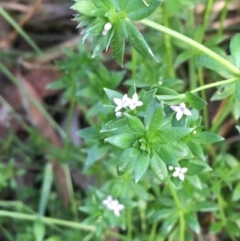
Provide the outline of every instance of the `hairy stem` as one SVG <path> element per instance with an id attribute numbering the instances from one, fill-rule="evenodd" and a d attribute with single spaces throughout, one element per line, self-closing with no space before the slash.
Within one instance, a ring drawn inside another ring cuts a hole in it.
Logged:
<path id="1" fill-rule="evenodd" d="M 235 75 L 240 76 L 240 70 L 235 66 L 224 58 L 219 55 L 203 45 L 186 36 L 181 34 L 182 33 L 177 32 L 162 25 L 156 23 L 150 20 L 146 19 L 142 20 L 140 22 L 145 25 L 155 29 L 161 32 L 168 34 L 173 37 L 184 42 L 189 45 L 203 53 L 207 55 L 218 62 L 219 63 L 223 65 Z"/>

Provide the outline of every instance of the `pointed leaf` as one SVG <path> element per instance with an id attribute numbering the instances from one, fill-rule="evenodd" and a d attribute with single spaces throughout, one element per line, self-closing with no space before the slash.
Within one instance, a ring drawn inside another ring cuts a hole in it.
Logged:
<path id="1" fill-rule="evenodd" d="M 89 151 L 88 150 L 88 154 L 85 165 L 86 165 L 87 168 L 91 166 L 94 162 L 102 158 L 107 152 L 109 148 L 109 147 L 105 145 L 105 146 L 100 144 L 99 142 L 97 143 L 91 147 Z"/>
<path id="2" fill-rule="evenodd" d="M 120 134 L 103 139 L 107 142 L 108 142 L 113 145 L 123 149 L 132 147 L 134 142 L 135 142 L 136 138 L 132 135 L 134 134 L 128 133 L 124 133 Z"/>
<path id="3" fill-rule="evenodd" d="M 169 166 L 173 166 L 178 167 L 179 165 L 177 160 L 173 152 L 171 147 L 169 147 L 166 145 L 161 145 L 161 147 L 159 151 L 157 151 L 158 156 L 160 157 L 163 162 L 164 162 Z"/>
<path id="4" fill-rule="evenodd" d="M 125 9 L 125 11 L 127 14 L 127 16 L 129 19 L 137 21 L 149 17 L 147 16 L 151 15 L 154 10 L 156 10 L 162 1 L 163 0 L 129 0 L 127 5 Z"/>
<path id="5" fill-rule="evenodd" d="M 236 96 L 239 102 L 240 102 L 240 80 L 238 80 L 237 82 L 236 80 L 235 86 L 235 90 Z"/>
<path id="6" fill-rule="evenodd" d="M 136 27 L 131 24 L 130 22 L 126 22 L 126 27 L 127 35 L 128 39 L 131 44 L 136 50 L 137 52 L 145 58 L 152 61 L 156 61 L 158 62 L 150 48 L 145 40 L 141 34 Z"/>
<path id="7" fill-rule="evenodd" d="M 123 67 L 123 59 L 124 55 L 125 45 L 124 27 L 120 20 L 118 18 L 115 23 L 113 36 L 112 39 L 111 44 L 113 51 L 114 58 L 115 58 L 118 64 L 122 67 Z"/>
<path id="8" fill-rule="evenodd" d="M 127 125 L 127 122 L 125 118 L 120 118 L 118 119 L 112 120 L 103 125 L 101 130 L 99 131 L 102 132 L 112 132 L 122 128 Z"/>
<path id="9" fill-rule="evenodd" d="M 207 68 L 215 71 L 222 76 L 227 78 L 232 77 L 232 75 L 227 68 L 219 63 L 215 60 L 211 58 L 210 57 L 205 55 L 202 55 L 198 57 L 198 59 L 201 63 L 203 65 Z"/>
<path id="10" fill-rule="evenodd" d="M 198 157 L 202 160 L 205 161 L 205 157 L 203 151 L 203 150 L 200 144 L 193 141 L 188 141 L 187 144 L 190 150 L 193 154 L 194 155 Z"/>
<path id="11" fill-rule="evenodd" d="M 205 101 L 201 98 L 194 94 L 190 92 L 186 92 L 186 94 L 185 95 L 188 102 L 192 107 L 198 110 L 200 110 L 208 103 Z"/>
<path id="12" fill-rule="evenodd" d="M 198 143 L 203 144 L 209 144 L 222 141 L 224 140 L 224 138 L 212 132 L 204 131 L 205 132 L 201 132 L 194 135 L 193 140 Z"/>
<path id="13" fill-rule="evenodd" d="M 139 133 L 143 133 L 145 132 L 145 128 L 143 124 L 138 117 L 132 116 L 126 113 L 125 116 L 127 117 L 127 121 L 130 129 L 135 132 Z"/>
<path id="14" fill-rule="evenodd" d="M 91 2 L 93 1 L 86 0 L 82 0 L 77 2 L 70 8 L 81 13 L 88 16 L 95 16 L 94 11 L 97 10 L 96 6 Z"/>
<path id="15" fill-rule="evenodd" d="M 170 142 L 178 140 L 189 134 L 193 129 L 191 128 L 173 127 L 169 127 L 165 129 L 164 128 L 164 132 L 162 136 L 163 140 L 167 140 L 165 141 Z"/>
<path id="16" fill-rule="evenodd" d="M 164 115 L 162 106 L 160 104 L 156 109 L 152 116 L 149 128 L 151 130 L 158 130 L 160 127 L 164 119 Z"/>
<path id="17" fill-rule="evenodd" d="M 198 219 L 195 213 L 189 212 L 187 213 L 185 213 L 184 217 L 187 224 L 195 233 L 199 234 L 200 232 L 200 226 L 198 220 Z"/>
<path id="18" fill-rule="evenodd" d="M 108 97 L 111 102 L 115 104 L 113 100 L 115 98 L 120 98 L 121 99 L 122 98 L 122 94 L 121 94 L 118 92 L 110 89 L 104 88 L 104 90 Z"/>
<path id="19" fill-rule="evenodd" d="M 240 35 L 239 33 L 235 35 L 234 35 L 231 40 L 230 45 L 230 51 L 233 58 L 235 64 L 237 68 L 240 68 Z"/>
<path id="20" fill-rule="evenodd" d="M 119 176 L 124 174 L 134 166 L 136 158 L 139 156 L 140 152 L 140 150 L 136 148 L 132 147 L 134 148 L 129 148 L 125 150 L 124 151 L 122 154 L 120 158 L 120 160 L 117 165 L 117 172 Z"/>
<path id="21" fill-rule="evenodd" d="M 137 158 L 135 161 L 135 172 L 134 174 L 135 178 L 135 182 L 138 182 L 144 174 L 146 171 L 149 165 L 150 160 L 149 156 L 147 152 L 143 151 Z"/>
<path id="22" fill-rule="evenodd" d="M 168 176 L 168 173 L 166 165 L 161 159 L 158 155 L 159 154 L 155 153 L 154 154 L 150 161 L 150 166 L 157 179 L 162 182 L 166 181 Z"/>

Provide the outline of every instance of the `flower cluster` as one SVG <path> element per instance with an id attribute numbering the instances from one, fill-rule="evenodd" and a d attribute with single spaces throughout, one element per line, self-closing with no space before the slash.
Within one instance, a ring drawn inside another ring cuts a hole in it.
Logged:
<path id="1" fill-rule="evenodd" d="M 185 103 L 182 103 L 178 106 L 170 106 L 176 113 L 176 119 L 179 120 L 181 119 L 183 115 L 191 116 L 190 115 L 192 114 L 190 110 L 186 108 L 186 107 Z"/>
<path id="2" fill-rule="evenodd" d="M 134 93 L 131 100 L 127 95 L 126 93 L 122 98 L 123 99 L 115 98 L 113 100 L 117 106 L 116 106 L 115 110 L 116 114 L 115 112 L 116 117 L 121 117 L 122 115 L 123 114 L 119 111 L 123 108 L 127 109 L 125 108 L 129 107 L 131 109 L 129 110 L 134 110 L 136 107 L 144 105 L 142 101 L 139 101 L 139 97 L 138 97 L 137 93 Z"/>
<path id="3" fill-rule="evenodd" d="M 124 205 L 121 204 L 117 201 L 119 200 L 113 199 L 111 195 L 109 195 L 106 199 L 102 201 L 102 204 L 109 210 L 114 211 L 112 212 L 116 215 L 115 216 L 119 217 L 120 215 L 120 211 L 124 209 Z"/>
<path id="4" fill-rule="evenodd" d="M 175 168 L 175 170 L 172 175 L 174 176 L 172 177 L 179 177 L 180 180 L 183 181 L 185 177 L 184 174 L 187 172 L 188 168 L 184 167 L 183 168 L 179 167 L 177 167 L 169 166 L 169 170 L 174 170 Z"/>

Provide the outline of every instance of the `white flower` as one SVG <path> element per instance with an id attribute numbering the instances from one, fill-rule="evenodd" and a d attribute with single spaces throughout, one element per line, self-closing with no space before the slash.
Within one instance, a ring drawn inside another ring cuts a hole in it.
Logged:
<path id="1" fill-rule="evenodd" d="M 113 197 L 109 195 L 107 198 L 108 199 L 103 200 L 102 203 L 102 204 L 106 206 L 107 209 L 113 211 L 113 212 L 115 215 L 115 216 L 119 217 L 120 215 L 120 211 L 124 209 L 124 205 L 120 204 L 118 201 L 118 200 L 111 198 Z"/>
<path id="2" fill-rule="evenodd" d="M 186 108 L 186 107 L 185 103 L 182 103 L 178 106 L 169 106 L 177 113 L 176 115 L 176 119 L 179 120 L 182 118 L 183 114 L 189 116 L 192 114 L 190 110 Z"/>
<path id="3" fill-rule="evenodd" d="M 139 106 L 142 106 L 143 104 L 143 102 L 138 100 L 140 99 L 139 98 L 137 94 L 138 93 L 134 93 L 132 99 L 130 99 L 129 109 L 130 108 L 132 110 Z"/>
<path id="4" fill-rule="evenodd" d="M 104 28 L 102 32 L 102 35 L 106 35 L 112 27 L 112 24 L 109 22 L 107 22 L 104 26 Z"/>
<path id="5" fill-rule="evenodd" d="M 115 116 L 118 118 L 122 117 L 122 113 L 119 111 L 115 113 Z"/>
<path id="6" fill-rule="evenodd" d="M 184 176 L 185 173 L 187 172 L 188 168 L 184 167 L 183 168 L 179 167 L 175 167 L 175 172 L 173 173 L 173 177 L 179 177 L 179 179 L 183 181 L 185 177 Z"/>
<path id="7" fill-rule="evenodd" d="M 122 98 L 123 99 L 115 98 L 113 100 L 117 106 L 115 109 L 115 112 L 119 112 L 120 109 L 128 107 L 130 103 L 131 99 L 129 98 L 128 97 L 126 93 Z"/>

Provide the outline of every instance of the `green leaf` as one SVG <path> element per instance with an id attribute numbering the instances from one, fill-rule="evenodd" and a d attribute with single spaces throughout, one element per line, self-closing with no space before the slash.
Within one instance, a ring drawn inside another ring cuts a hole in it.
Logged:
<path id="1" fill-rule="evenodd" d="M 85 165 L 86 165 L 87 168 L 91 166 L 94 162 L 102 158 L 107 152 L 109 148 L 108 146 L 105 146 L 98 142 L 96 144 L 91 147 L 88 153 L 88 154 Z"/>
<path id="2" fill-rule="evenodd" d="M 234 100 L 232 111 L 234 119 L 237 120 L 240 118 L 240 103 L 237 98 Z"/>
<path id="3" fill-rule="evenodd" d="M 191 207 L 191 210 L 195 211 L 210 212 L 215 211 L 219 209 L 219 206 L 215 203 L 208 201 L 201 201 L 199 202 L 198 202 Z"/>
<path id="4" fill-rule="evenodd" d="M 179 165 L 177 160 L 172 150 L 172 148 L 167 145 L 161 145 L 161 147 L 157 152 L 158 155 L 161 159 L 162 160 L 169 166 L 173 166 L 178 167 Z"/>
<path id="5" fill-rule="evenodd" d="M 66 83 L 62 80 L 64 79 L 59 79 L 61 80 L 54 81 L 50 83 L 46 86 L 47 89 L 54 90 L 58 90 L 62 89 L 66 87 Z"/>
<path id="6" fill-rule="evenodd" d="M 135 161 L 135 170 L 134 174 L 135 178 L 135 182 L 138 182 L 139 181 L 146 171 L 149 165 L 150 160 L 149 156 L 147 152 L 143 151 L 137 158 Z"/>
<path id="7" fill-rule="evenodd" d="M 125 115 L 127 118 L 128 125 L 131 130 L 137 133 L 143 133 L 145 132 L 145 128 L 143 124 L 139 118 L 134 116 L 128 115 L 130 114 L 125 113 Z"/>
<path id="8" fill-rule="evenodd" d="M 124 11 L 127 5 L 129 0 L 112 0 L 114 4 L 117 11 L 123 10 Z"/>
<path id="9" fill-rule="evenodd" d="M 200 110 L 208 103 L 206 102 L 201 98 L 194 94 L 190 92 L 186 92 L 186 94 L 185 95 L 188 102 L 192 107 L 198 110 Z"/>
<path id="10" fill-rule="evenodd" d="M 111 44 L 113 52 L 113 54 L 118 64 L 122 67 L 123 67 L 123 61 L 125 46 L 125 38 L 124 29 L 123 29 L 125 25 L 123 25 L 121 21 L 118 18 L 115 23 L 113 36 L 112 39 Z"/>
<path id="11" fill-rule="evenodd" d="M 95 141 L 97 137 L 98 133 L 98 131 L 93 127 L 89 127 L 85 128 L 77 132 L 78 135 L 86 141 Z"/>
<path id="12" fill-rule="evenodd" d="M 235 35 L 234 35 L 231 40 L 230 45 L 230 51 L 233 58 L 235 64 L 237 68 L 240 68 L 240 35 L 239 33 Z"/>
<path id="13" fill-rule="evenodd" d="M 161 4 L 162 0 L 133 0 L 129 0 L 127 5 L 125 9 L 124 9 L 127 14 L 127 16 L 129 19 L 137 21 L 142 19 L 146 18 L 153 13 L 154 10 Z M 144 1 L 149 5 L 147 7 L 144 3 Z"/>
<path id="14" fill-rule="evenodd" d="M 150 161 L 150 166 L 157 179 L 162 182 L 165 182 L 167 180 L 168 174 L 167 168 L 166 165 L 161 159 L 155 151 L 153 155 L 153 156 Z"/>
<path id="15" fill-rule="evenodd" d="M 224 138 L 212 132 L 211 132 L 206 131 L 202 132 L 195 134 L 192 140 L 200 144 L 209 144 L 222 141 L 224 140 Z"/>
<path id="16" fill-rule="evenodd" d="M 132 147 L 134 142 L 135 142 L 136 138 L 134 137 L 132 133 L 124 133 L 120 134 L 103 139 L 107 142 L 108 142 L 113 145 L 123 149 Z"/>
<path id="17" fill-rule="evenodd" d="M 204 161 L 206 160 L 204 154 L 203 150 L 200 144 L 193 141 L 188 141 L 187 144 L 190 150 L 193 154 L 194 155 L 198 157 L 202 160 Z"/>
<path id="18" fill-rule="evenodd" d="M 223 226 L 223 223 L 221 222 L 215 222 L 211 224 L 210 227 L 210 232 L 213 233 L 218 233 L 222 230 Z"/>
<path id="19" fill-rule="evenodd" d="M 127 125 L 127 122 L 125 118 L 120 118 L 118 119 L 112 120 L 103 125 L 100 131 L 101 132 L 112 132 L 124 127 L 125 126 Z"/>
<path id="20" fill-rule="evenodd" d="M 240 200 L 240 182 L 239 182 L 234 189 L 232 196 L 232 201 L 236 201 Z"/>
<path id="21" fill-rule="evenodd" d="M 34 223 L 33 231 L 34 231 L 35 240 L 38 241 L 43 241 L 45 234 L 45 227 L 42 221 L 38 220 L 37 219 Z"/>
<path id="22" fill-rule="evenodd" d="M 94 11 L 97 10 L 97 9 L 93 3 L 91 2 L 93 1 L 86 0 L 82 0 L 77 2 L 70 8 L 81 13 L 88 16 L 95 16 Z"/>
<path id="23" fill-rule="evenodd" d="M 164 132 L 162 136 L 163 140 L 167 142 L 170 142 L 178 140 L 189 134 L 193 129 L 192 128 L 176 127 L 168 127 L 163 130 Z"/>
<path id="24" fill-rule="evenodd" d="M 141 96 L 141 100 L 143 103 L 143 105 L 138 108 L 139 112 L 142 112 L 147 111 L 153 100 L 155 96 L 155 94 L 157 90 L 155 87 L 154 89 L 152 89 L 143 94 L 142 98 Z"/>
<path id="25" fill-rule="evenodd" d="M 164 115 L 162 106 L 160 104 L 156 109 L 152 116 L 151 121 L 149 127 L 150 130 L 156 130 L 160 129 L 160 127 L 164 119 Z"/>
<path id="26" fill-rule="evenodd" d="M 115 98 L 120 98 L 121 99 L 122 98 L 122 94 L 119 93 L 113 90 L 112 90 L 105 88 L 104 89 L 104 90 L 108 97 L 111 102 L 115 104 L 113 100 Z"/>
<path id="27" fill-rule="evenodd" d="M 196 214 L 191 212 L 188 212 L 184 214 L 184 218 L 187 224 L 195 233 L 199 234 L 200 232 L 200 227 Z"/>
<path id="28" fill-rule="evenodd" d="M 238 125 L 235 126 L 238 132 L 240 133 L 240 126 Z"/>
<path id="29" fill-rule="evenodd" d="M 136 27 L 129 22 L 124 23 L 126 24 L 127 37 L 132 46 L 136 49 L 137 52 L 145 58 L 152 61 L 156 61 L 158 62 L 150 48 L 145 40 L 141 34 Z"/>
<path id="30" fill-rule="evenodd" d="M 226 98 L 231 95 L 232 95 L 235 89 L 235 85 L 233 84 L 226 84 L 228 85 L 223 85 L 218 87 L 218 89 L 211 98 L 211 101 L 221 100 Z"/>
<path id="31" fill-rule="evenodd" d="M 119 176 L 124 174 L 128 171 L 134 166 L 136 158 L 139 156 L 140 152 L 140 150 L 136 148 L 129 148 L 125 150 L 124 151 L 120 158 L 120 160 L 117 165 L 117 172 Z"/>
<path id="32" fill-rule="evenodd" d="M 211 58 L 210 57 L 205 55 L 202 55 L 198 57 L 199 62 L 207 68 L 208 68 L 215 71 L 221 75 L 222 76 L 227 78 L 232 77 L 232 75 L 227 68 L 219 63 L 215 60 Z"/>
<path id="33" fill-rule="evenodd" d="M 157 95 L 167 95 L 176 96 L 174 95 L 178 96 L 179 94 L 175 91 L 172 89 L 165 87 L 160 86 L 160 87 L 157 88 Z"/>
<path id="34" fill-rule="evenodd" d="M 235 86 L 235 90 L 236 96 L 239 102 L 240 102 L 240 80 L 238 80 L 237 82 L 236 80 Z"/>
<path id="35" fill-rule="evenodd" d="M 165 237 L 170 233 L 177 221 L 179 217 L 178 214 L 178 212 L 173 213 L 170 217 L 169 217 L 165 220 L 164 221 L 161 227 L 161 228 L 160 232 L 163 237 Z"/>

